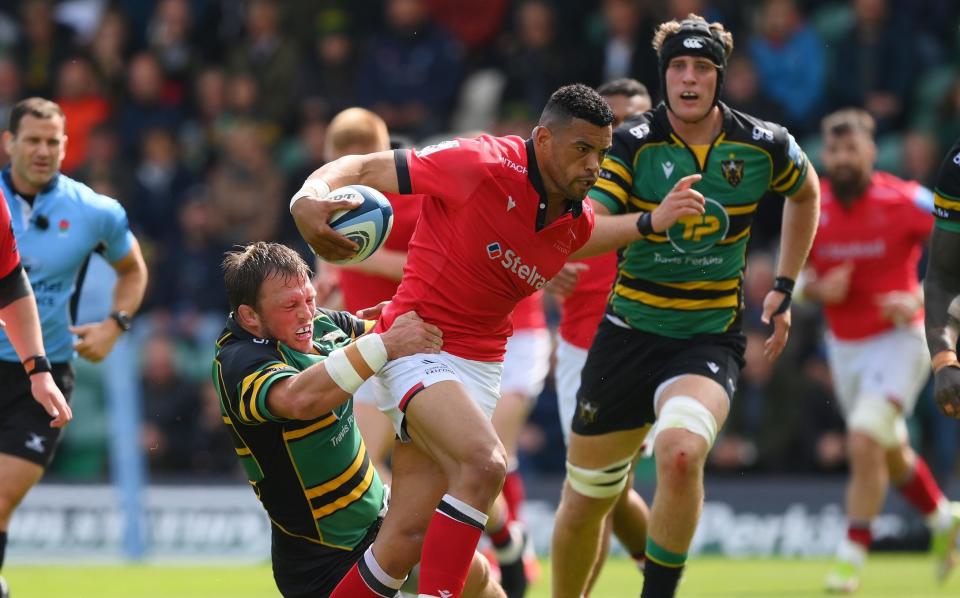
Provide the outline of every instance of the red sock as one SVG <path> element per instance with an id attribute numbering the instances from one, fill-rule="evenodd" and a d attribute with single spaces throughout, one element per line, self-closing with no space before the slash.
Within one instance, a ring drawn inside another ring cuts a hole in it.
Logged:
<path id="1" fill-rule="evenodd" d="M 331 593 L 329 598 L 392 598 L 396 594 L 404 580 L 393 579 L 377 564 L 370 546 L 359 561 L 354 565 Z"/>
<path id="2" fill-rule="evenodd" d="M 525 498 L 525 487 L 522 478 L 517 470 L 512 470 L 506 476 L 502 490 L 503 495 L 508 507 L 508 521 L 514 521 L 519 519 L 520 508 Z"/>
<path id="3" fill-rule="evenodd" d="M 918 455 L 915 460 L 914 470 L 906 482 L 897 487 L 898 491 L 913 506 L 924 515 L 929 515 L 935 511 L 940 501 L 945 500 L 942 492 L 924 460 Z"/>
<path id="4" fill-rule="evenodd" d="M 487 534 L 495 547 L 500 548 L 507 545 L 511 540 L 510 530 L 507 522 L 503 522 L 503 525 L 496 531 L 487 530 Z"/>
<path id="5" fill-rule="evenodd" d="M 864 549 L 868 550 L 872 541 L 872 533 L 869 524 L 863 524 L 850 522 L 847 534 L 849 540 L 864 547 Z"/>
<path id="6" fill-rule="evenodd" d="M 418 593 L 432 596 L 459 597 L 462 593 L 472 558 L 487 520 L 487 516 L 475 508 L 449 495 L 444 495 L 430 522 L 423 542 Z"/>

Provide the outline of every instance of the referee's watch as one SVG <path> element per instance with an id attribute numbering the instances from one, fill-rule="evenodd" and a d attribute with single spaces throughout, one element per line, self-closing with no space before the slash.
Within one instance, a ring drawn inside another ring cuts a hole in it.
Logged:
<path id="1" fill-rule="evenodd" d="M 23 366 L 28 376 L 43 372 L 52 372 L 52 366 L 46 355 L 39 354 L 27 358 L 22 363 Z"/>
<path id="2" fill-rule="evenodd" d="M 113 319 L 124 333 L 130 330 L 132 324 L 132 320 L 130 316 L 127 312 L 120 310 L 110 313 L 109 317 Z"/>

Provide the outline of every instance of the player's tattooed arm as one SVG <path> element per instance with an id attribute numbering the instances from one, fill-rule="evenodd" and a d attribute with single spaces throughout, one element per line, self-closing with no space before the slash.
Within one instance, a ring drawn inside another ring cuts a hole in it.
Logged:
<path id="1" fill-rule="evenodd" d="M 935 399 L 943 414 L 960 419 L 960 364 L 957 360 L 956 351 L 957 341 L 960 334 L 960 262 L 957 258 L 960 253 L 960 233 L 955 233 L 936 227 L 932 235 L 930 255 L 924 285 L 925 318 L 926 336 L 935 374 Z"/>

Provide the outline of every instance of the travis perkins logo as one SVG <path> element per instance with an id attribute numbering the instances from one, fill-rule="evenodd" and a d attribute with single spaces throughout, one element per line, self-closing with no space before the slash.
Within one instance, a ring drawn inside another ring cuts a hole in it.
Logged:
<path id="1" fill-rule="evenodd" d="M 487 245 L 486 249 L 488 256 L 491 260 L 496 260 L 502 257 L 499 263 L 505 269 L 513 273 L 526 283 L 538 290 L 542 288 L 548 280 L 537 270 L 536 266 L 530 266 L 523 263 L 521 258 L 511 249 L 507 249 L 504 253 L 499 242 L 494 242 Z"/>

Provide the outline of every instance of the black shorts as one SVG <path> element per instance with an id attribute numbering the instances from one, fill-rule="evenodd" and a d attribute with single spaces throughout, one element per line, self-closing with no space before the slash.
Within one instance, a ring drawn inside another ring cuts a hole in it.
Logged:
<path id="1" fill-rule="evenodd" d="M 62 428 L 50 428 L 51 418 L 44 409 L 32 396 L 30 379 L 20 363 L 0 362 L 0 427 L 0 452 L 22 458 L 46 468 L 52 460 L 62 432 Z M 65 397 L 69 401 L 74 388 L 75 376 L 71 363 L 53 363 L 52 368 L 53 379 Z"/>
<path id="2" fill-rule="evenodd" d="M 349 551 L 341 550 L 321 545 L 302 538 L 288 535 L 272 524 L 272 565 L 276 584 L 284 598 L 327 598 L 338 584 L 374 541 L 382 523 L 382 518 L 371 525 L 366 535 L 356 547 Z"/>
<path id="3" fill-rule="evenodd" d="M 670 378 L 688 374 L 702 375 L 714 380 L 726 389 L 729 397 L 733 396 L 744 363 L 745 337 L 739 332 L 698 335 L 689 339 L 675 339 L 624 328 L 604 318 L 599 327 L 583 369 L 581 383 L 577 396 L 577 407 L 571 430 L 582 435 L 598 435 L 616 431 L 638 429 L 655 422 L 653 397 L 658 386 Z"/>

